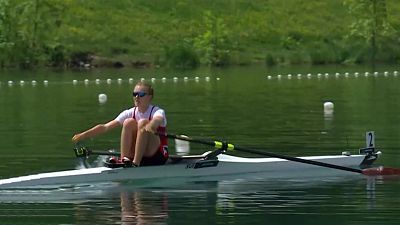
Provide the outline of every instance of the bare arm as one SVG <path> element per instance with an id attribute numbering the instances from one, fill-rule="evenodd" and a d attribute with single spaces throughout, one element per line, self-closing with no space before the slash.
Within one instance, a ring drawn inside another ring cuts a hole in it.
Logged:
<path id="1" fill-rule="evenodd" d="M 115 128 L 121 124 L 118 121 L 114 120 L 112 120 L 105 124 L 99 124 L 95 126 L 94 127 L 80 133 L 76 134 L 72 137 L 72 142 L 77 142 L 88 138 L 93 137 L 106 132 L 110 130 Z"/>

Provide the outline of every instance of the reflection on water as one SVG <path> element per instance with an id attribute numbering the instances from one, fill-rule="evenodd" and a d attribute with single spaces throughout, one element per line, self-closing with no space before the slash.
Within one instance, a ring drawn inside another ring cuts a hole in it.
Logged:
<path id="1" fill-rule="evenodd" d="M 400 213 L 397 206 L 399 198 L 398 190 L 386 190 L 384 183 L 400 187 L 400 179 L 374 178 L 366 178 L 362 176 L 347 176 L 349 177 L 312 178 L 293 180 L 240 180 L 217 182 L 195 182 L 172 188 L 142 189 L 135 189 L 132 185 L 112 184 L 103 184 L 58 190 L 18 192 L 0 192 L 0 216 L 1 224 L 51 224 L 55 221 L 76 224 L 90 224 L 94 221 L 98 224 L 208 224 L 246 223 L 263 224 L 266 219 L 272 224 L 294 224 L 300 219 L 308 224 L 320 224 L 321 220 L 325 224 L 378 224 L 384 217 L 386 221 L 400 221 L 391 214 Z M 388 216 L 382 211 L 388 208 L 388 202 L 392 211 Z M 25 217 L 33 217 L 28 222 Z"/>
<path id="2" fill-rule="evenodd" d="M 167 224 L 168 212 L 168 197 L 166 193 L 161 193 L 157 194 L 149 192 L 132 192 L 124 191 L 120 193 L 121 201 L 121 224 L 126 225 L 131 225 L 136 224 L 140 225 L 147 224 Z M 147 202 L 152 202 L 152 204 L 147 204 Z"/>

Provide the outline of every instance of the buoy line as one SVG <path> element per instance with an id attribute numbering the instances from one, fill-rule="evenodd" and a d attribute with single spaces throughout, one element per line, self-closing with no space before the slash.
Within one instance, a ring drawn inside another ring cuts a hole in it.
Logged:
<path id="1" fill-rule="evenodd" d="M 209 75 L 201 78 L 197 76 L 190 78 L 186 76 L 181 78 L 175 76 L 171 78 L 164 77 L 160 78 L 150 77 L 152 78 L 146 78 L 142 77 L 138 79 L 130 78 L 125 79 L 119 78 L 113 79 L 109 78 L 105 79 L 101 79 L 97 78 L 93 80 L 86 79 L 80 80 L 74 79 L 71 81 L 51 81 L 47 80 L 39 81 L 33 80 L 29 81 L 21 80 L 17 81 L 9 80 L 4 82 L 0 80 L 0 86 L 7 86 L 11 87 L 16 86 L 29 86 L 27 85 L 36 86 L 39 84 L 43 84 L 45 86 L 51 85 L 70 84 L 75 85 L 84 84 L 85 86 L 95 84 L 95 85 L 106 84 L 110 85 L 115 84 L 121 85 L 122 84 L 134 84 L 139 81 L 155 83 L 159 82 L 163 83 L 170 82 L 176 83 L 181 81 L 185 82 L 194 81 L 197 83 L 201 81 L 209 82 L 212 80 Z M 217 77 L 213 80 L 220 81 L 220 77 Z"/>
<path id="2" fill-rule="evenodd" d="M 327 79 L 331 77 L 333 77 L 337 79 L 342 77 L 346 79 L 349 78 L 370 77 L 383 77 L 387 78 L 390 77 L 395 77 L 395 78 L 399 77 L 399 73 L 397 70 L 392 72 L 386 71 L 380 72 L 376 71 L 371 73 L 372 72 L 366 72 L 362 73 L 358 72 L 349 73 L 351 72 L 346 72 L 338 73 L 340 72 L 332 73 L 318 73 L 314 74 L 310 73 L 304 74 L 299 73 L 295 76 L 289 73 L 290 74 L 284 75 L 280 74 L 274 75 L 268 75 L 265 77 L 269 80 L 275 79 L 280 80 L 285 79 L 290 80 L 294 77 L 295 77 L 299 80 L 304 78 L 309 79 L 315 78 L 320 79 Z"/>

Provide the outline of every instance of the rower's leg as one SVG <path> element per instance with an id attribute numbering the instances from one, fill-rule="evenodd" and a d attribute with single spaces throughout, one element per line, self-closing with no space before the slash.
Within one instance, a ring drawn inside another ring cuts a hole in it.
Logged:
<path id="1" fill-rule="evenodd" d="M 121 144 L 121 158 L 125 156 L 131 159 L 134 158 L 135 151 L 136 139 L 138 128 L 138 126 L 137 121 L 132 118 L 128 119 L 126 119 L 123 124 L 123 126 L 121 134 L 121 141 L 120 146 Z"/>
<path id="2" fill-rule="evenodd" d="M 140 165 L 140 163 L 143 157 L 150 157 L 154 155 L 159 148 L 160 144 L 160 140 L 159 136 L 147 131 L 144 130 L 145 125 L 149 123 L 149 120 L 140 120 L 138 123 L 138 129 L 137 133 L 135 150 L 133 163 L 137 165 Z"/>

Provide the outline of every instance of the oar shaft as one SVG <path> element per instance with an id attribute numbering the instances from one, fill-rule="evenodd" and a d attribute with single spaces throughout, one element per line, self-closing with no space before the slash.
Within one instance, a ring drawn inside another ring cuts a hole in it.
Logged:
<path id="1" fill-rule="evenodd" d="M 120 154 L 120 152 L 115 152 L 101 151 L 97 151 L 93 150 L 95 151 L 90 151 L 90 154 L 93 155 L 99 155 L 114 156 L 119 156 Z"/>
<path id="2" fill-rule="evenodd" d="M 87 157 L 91 155 L 102 155 L 113 156 L 117 156 L 121 154 L 119 152 L 111 151 L 101 151 L 91 150 L 86 147 L 82 146 L 77 146 L 72 150 L 74 150 L 76 157 Z"/>
<path id="3" fill-rule="evenodd" d="M 352 172 L 363 174 L 363 170 L 359 169 L 348 167 L 341 166 L 333 164 L 325 163 L 317 161 L 304 159 L 300 158 L 283 155 L 269 152 L 261 151 L 253 149 L 246 148 L 234 146 L 233 144 L 223 143 L 219 141 L 210 141 L 195 139 L 185 136 L 178 135 L 172 134 L 165 134 L 165 136 L 169 138 L 182 140 L 194 143 L 204 144 L 209 146 L 216 147 L 224 147 L 228 150 L 236 150 L 248 153 L 263 155 L 270 157 L 279 158 L 291 161 L 313 165 L 325 167 L 335 169 Z"/>
<path id="4" fill-rule="evenodd" d="M 238 147 L 234 146 L 236 147 L 233 149 L 240 151 L 250 153 L 263 155 L 271 157 L 284 159 L 286 160 L 309 164 L 319 166 L 336 169 L 347 171 L 351 172 L 362 173 L 362 170 L 354 168 L 341 166 L 333 164 L 325 163 L 317 161 L 304 159 L 302 158 L 292 157 L 284 155 L 261 151 L 256 150 L 252 149 Z"/>

